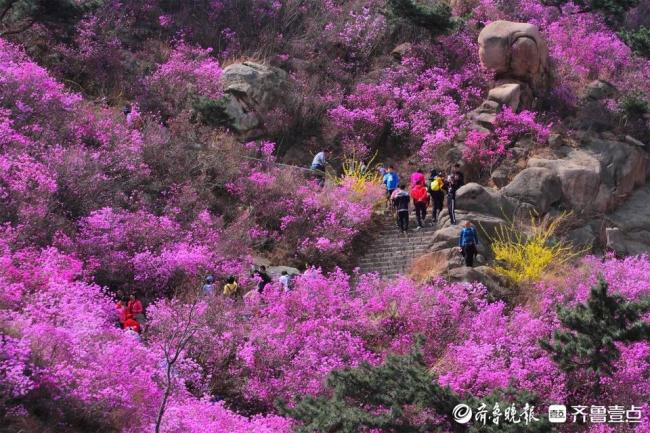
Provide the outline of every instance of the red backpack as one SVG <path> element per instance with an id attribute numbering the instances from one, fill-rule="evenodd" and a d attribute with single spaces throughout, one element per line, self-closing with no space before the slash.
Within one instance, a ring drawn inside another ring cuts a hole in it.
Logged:
<path id="1" fill-rule="evenodd" d="M 411 191 L 411 196 L 415 202 L 420 202 L 420 203 L 429 201 L 428 200 L 428 195 L 427 191 L 425 187 L 419 184 L 415 186 L 414 186 Z"/>

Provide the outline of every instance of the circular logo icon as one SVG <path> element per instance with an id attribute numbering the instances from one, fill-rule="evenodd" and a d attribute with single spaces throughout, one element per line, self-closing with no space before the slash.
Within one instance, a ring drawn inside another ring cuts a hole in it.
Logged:
<path id="1" fill-rule="evenodd" d="M 468 405 L 464 404 L 459 404 L 455 406 L 452 412 L 452 416 L 453 416 L 455 421 L 460 424 L 464 424 L 468 423 L 471 419 L 472 415 L 472 410 Z"/>

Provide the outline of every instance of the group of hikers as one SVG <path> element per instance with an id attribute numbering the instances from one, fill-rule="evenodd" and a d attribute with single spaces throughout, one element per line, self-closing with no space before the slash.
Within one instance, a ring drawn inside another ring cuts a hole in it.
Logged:
<path id="1" fill-rule="evenodd" d="M 262 265 L 258 268 L 254 267 L 251 277 L 257 280 L 256 291 L 262 293 L 265 287 L 272 282 L 272 278 L 267 271 L 266 266 Z M 242 296 L 241 289 L 235 276 L 229 276 L 226 280 L 222 290 L 223 295 L 227 297 L 234 298 Z M 211 275 L 207 275 L 205 282 L 201 289 L 202 296 L 214 296 L 216 289 L 215 278 Z M 292 276 L 286 270 L 282 270 L 278 281 L 283 290 L 287 293 L 293 286 Z"/>
<path id="2" fill-rule="evenodd" d="M 417 221 L 416 231 L 422 228 L 426 225 L 427 209 L 430 203 L 432 207 L 431 225 L 437 224 L 438 217 L 443 208 L 444 200 L 446 195 L 448 212 L 452 224 L 456 225 L 456 194 L 459 188 L 464 185 L 464 176 L 460 169 L 460 165 L 456 164 L 452 172 L 447 175 L 442 171 L 434 169 L 430 172 L 428 181 L 421 169 L 416 170 L 410 177 L 410 194 L 406 189 L 406 184 L 400 181 L 399 176 L 391 164 L 387 169 L 379 168 L 386 191 L 386 198 L 387 208 L 396 211 L 398 227 L 404 234 L 409 230 L 409 207 L 412 199 Z"/>
<path id="3" fill-rule="evenodd" d="M 120 328 L 124 330 L 127 334 L 139 340 L 144 328 L 145 320 L 144 308 L 142 302 L 132 293 L 127 299 L 121 291 L 118 294 L 118 299 L 116 304 L 117 318 Z M 262 293 L 265 287 L 273 280 L 267 271 L 266 266 L 263 265 L 258 268 L 254 267 L 251 277 L 257 280 L 256 292 Z M 229 276 L 225 281 L 222 291 L 223 295 L 230 298 L 238 298 L 242 296 L 241 288 L 235 276 Z M 214 296 L 216 289 L 216 285 L 214 276 L 208 274 L 201 289 L 202 296 Z M 293 287 L 293 278 L 286 270 L 282 270 L 278 281 L 284 292 L 290 291 Z M 256 291 L 252 290 L 249 293 Z"/>
<path id="4" fill-rule="evenodd" d="M 428 207 L 432 205 L 431 226 L 437 224 L 439 216 L 443 209 L 444 203 L 446 198 L 448 214 L 452 225 L 456 225 L 456 193 L 464 185 L 465 179 L 459 164 L 455 164 L 448 174 L 441 170 L 432 169 L 427 179 L 422 169 L 418 169 L 410 175 L 410 193 L 407 189 L 406 183 L 401 180 L 394 167 L 390 165 L 386 168 L 380 165 L 379 170 L 386 192 L 386 208 L 396 213 L 398 226 L 401 232 L 406 235 L 409 229 L 409 220 L 410 204 L 412 200 L 417 223 L 416 231 L 425 227 Z M 473 266 L 474 259 L 477 253 L 478 237 L 476 230 L 468 220 L 461 232 L 459 243 L 459 249 L 463 255 L 466 266 Z M 324 184 L 327 149 L 319 152 L 314 156 L 310 169 L 321 188 Z"/>
<path id="5" fill-rule="evenodd" d="M 409 213 L 412 200 L 417 223 L 416 231 L 422 229 L 426 224 L 427 209 L 430 203 L 432 207 L 431 226 L 437 224 L 439 215 L 443 208 L 445 196 L 447 200 L 447 208 L 451 224 L 456 226 L 457 222 L 455 213 L 456 207 L 456 193 L 464 184 L 464 176 L 460 169 L 460 165 L 456 164 L 450 174 L 433 168 L 427 180 L 421 168 L 410 175 L 410 194 L 406 189 L 405 183 L 401 181 L 393 165 L 379 168 L 386 191 L 386 207 L 397 214 L 397 224 L 402 233 L 406 234 L 409 229 Z M 459 250 L 464 257 L 466 266 L 473 266 L 474 259 L 477 254 L 478 235 L 476 230 L 468 220 L 460 233 L 459 244 Z"/>

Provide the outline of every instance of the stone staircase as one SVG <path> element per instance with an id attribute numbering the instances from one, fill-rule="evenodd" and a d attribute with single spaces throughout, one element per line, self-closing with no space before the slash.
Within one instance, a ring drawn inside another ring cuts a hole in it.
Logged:
<path id="1" fill-rule="evenodd" d="M 368 247 L 364 255 L 360 257 L 358 264 L 361 273 L 377 273 L 384 279 L 389 279 L 406 272 L 413 259 L 429 252 L 436 231 L 436 227 L 427 226 L 419 230 L 414 230 L 417 226 L 415 219 L 411 218 L 409 224 L 409 230 L 406 236 L 398 229 L 395 218 L 386 214 L 382 219 L 379 229 L 375 236 L 366 240 Z M 430 223 L 429 215 L 426 222 Z"/>

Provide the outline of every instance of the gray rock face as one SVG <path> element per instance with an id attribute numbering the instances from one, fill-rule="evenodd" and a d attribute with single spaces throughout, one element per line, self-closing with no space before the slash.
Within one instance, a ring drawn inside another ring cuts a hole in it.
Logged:
<path id="1" fill-rule="evenodd" d="M 507 84 L 502 84 L 489 90 L 488 95 L 488 100 L 494 101 L 501 105 L 509 106 L 513 111 L 517 111 L 520 103 L 522 91 L 522 85 L 519 83 L 505 83 Z"/>
<path id="2" fill-rule="evenodd" d="M 615 96 L 617 93 L 617 89 L 611 84 L 605 81 L 601 80 L 595 80 L 588 84 L 585 91 L 585 97 L 590 98 L 588 99 L 598 100 Z"/>
<path id="3" fill-rule="evenodd" d="M 590 225 L 585 225 L 585 226 L 572 230 L 566 235 L 567 240 L 577 247 L 591 249 L 597 241 L 597 236 L 593 229 Z"/>
<path id="4" fill-rule="evenodd" d="M 607 229 L 607 247 L 621 255 L 630 254 L 650 253 L 650 184 L 648 184 L 638 190 L 619 208 L 608 217 L 614 227 Z"/>
<path id="5" fill-rule="evenodd" d="M 457 200 L 457 211 L 465 213 L 484 214 L 501 217 L 507 215 L 512 215 L 516 207 L 516 203 L 493 189 L 485 187 L 477 183 L 468 183 L 459 189 L 456 196 Z"/>
<path id="6" fill-rule="evenodd" d="M 579 211 L 589 211 L 606 212 L 611 210 L 624 201 L 627 196 L 637 187 L 645 183 L 648 155 L 636 146 L 616 141 L 593 139 L 588 142 L 584 148 L 570 150 L 565 158 L 554 160 L 531 158 L 528 163 L 528 167 L 540 167 L 552 170 L 560 179 L 563 201 L 572 208 Z"/>
<path id="7" fill-rule="evenodd" d="M 518 200 L 524 203 L 530 204 L 539 214 L 543 214 L 547 212 L 551 206 L 561 200 L 562 196 L 562 186 L 559 178 L 551 169 L 540 167 L 531 167 L 523 170 L 502 190 L 504 195 Z"/>
<path id="8" fill-rule="evenodd" d="M 222 82 L 224 88 L 225 112 L 231 120 L 230 127 L 240 134 L 246 135 L 249 139 L 262 132 L 265 115 L 276 106 L 286 103 L 289 93 L 289 85 L 288 74 L 281 69 L 252 62 L 244 62 L 230 65 L 223 69 Z"/>

